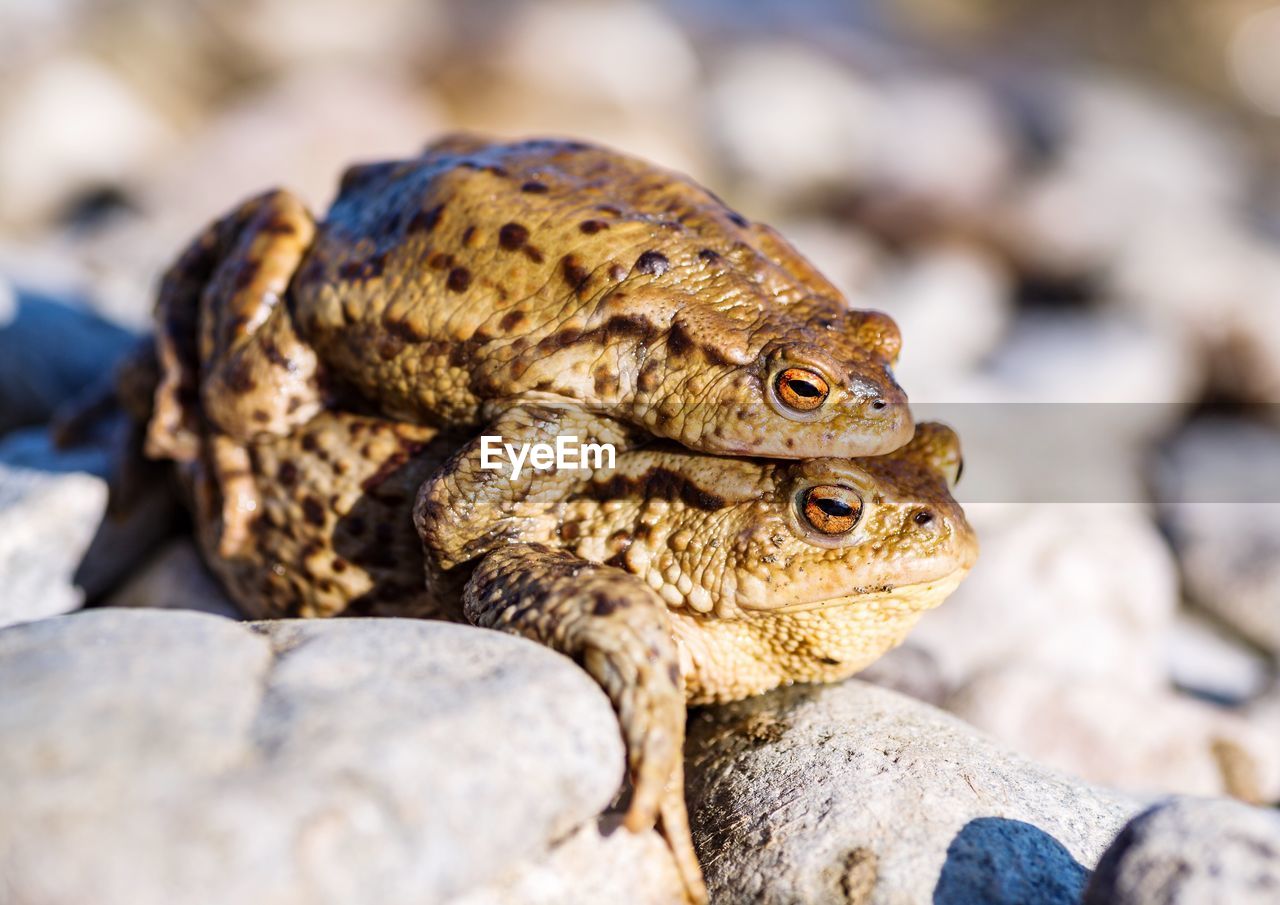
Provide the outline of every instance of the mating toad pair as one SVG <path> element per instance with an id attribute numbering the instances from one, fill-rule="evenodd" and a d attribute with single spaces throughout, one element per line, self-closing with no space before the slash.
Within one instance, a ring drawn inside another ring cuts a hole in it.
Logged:
<path id="1" fill-rule="evenodd" d="M 634 829 L 660 825 L 695 901 L 705 897 L 682 798 L 682 751 L 686 704 L 738 699 L 793 681 L 832 681 L 852 674 L 901 641 L 921 612 L 943 600 L 976 557 L 976 542 L 949 490 L 961 467 L 957 438 L 940 424 L 915 425 L 889 370 L 900 346 L 896 326 L 883 314 L 849 309 L 835 288 L 770 228 L 747 220 L 686 179 L 600 148 L 555 140 L 499 144 L 466 137 L 442 140 L 416 159 L 352 168 L 326 218 L 319 223 L 286 191 L 251 199 L 204 231 L 167 274 L 159 295 L 154 353 L 135 361 L 121 387 L 145 428 L 147 455 L 176 462 L 187 486 L 204 555 L 248 616 L 402 615 L 460 620 L 529 637 L 575 658 L 610 694 L 628 746 L 632 788 L 625 824 Z M 532 443 L 568 436 L 617 449 L 615 468 L 590 472 L 526 469 L 518 476 L 480 466 L 481 435 Z"/>

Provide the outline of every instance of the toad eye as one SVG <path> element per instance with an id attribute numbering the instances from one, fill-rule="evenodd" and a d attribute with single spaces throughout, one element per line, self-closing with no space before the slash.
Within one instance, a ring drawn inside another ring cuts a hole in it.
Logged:
<path id="1" fill-rule="evenodd" d="M 811 488 L 804 493 L 801 502 L 801 510 L 806 521 L 816 530 L 826 535 L 840 535 L 851 531 L 859 522 L 862 512 L 862 499 L 854 490 L 835 485 L 822 485 Z"/>
<path id="2" fill-rule="evenodd" d="M 791 367 L 781 371 L 776 378 L 774 386 L 778 397 L 786 406 L 801 412 L 813 411 L 825 402 L 830 392 L 829 384 L 819 373 L 806 368 Z"/>

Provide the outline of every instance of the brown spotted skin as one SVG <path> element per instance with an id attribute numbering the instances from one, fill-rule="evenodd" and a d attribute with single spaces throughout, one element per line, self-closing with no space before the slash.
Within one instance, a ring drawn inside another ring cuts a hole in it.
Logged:
<path id="1" fill-rule="evenodd" d="M 925 610 L 940 603 L 971 567 L 977 542 L 948 489 L 960 469 L 958 440 L 942 425 L 921 424 L 911 444 L 884 457 L 800 461 L 715 457 L 663 443 L 621 452 L 612 470 L 540 472 L 515 482 L 503 473 L 476 469 L 476 443 L 438 434 L 433 428 L 367 416 L 323 412 L 286 437 L 263 434 L 243 446 L 247 479 L 260 508 L 250 523 L 251 541 L 231 556 L 223 553 L 223 500 L 203 455 L 187 469 L 204 555 L 249 617 L 391 615 L 462 620 L 532 638 L 575 658 L 608 692 L 620 715 L 635 786 L 628 824 L 643 827 L 659 820 L 695 902 L 703 893 L 679 790 L 685 704 L 738 699 L 795 681 L 833 681 L 854 673 L 900 642 Z M 625 434 L 589 435 L 596 423 L 578 409 L 526 407 L 507 412 L 498 423 L 536 441 L 574 430 L 589 440 L 625 440 Z M 861 504 L 857 525 L 846 534 L 828 537 L 806 522 L 799 503 L 810 488 L 835 486 L 855 495 Z"/>
<path id="2" fill-rule="evenodd" d="M 600 147 L 561 141 L 502 143 L 459 137 L 443 140 L 416 159 L 351 168 L 291 287 L 298 326 L 327 367 L 374 402 L 380 414 L 405 421 L 477 427 L 485 420 L 481 405 L 558 396 L 704 452 L 789 458 L 874 455 L 890 451 L 911 438 L 910 412 L 889 371 L 900 341 L 892 320 L 877 312 L 851 311 L 834 287 L 768 226 L 750 223 L 696 183 Z M 772 382 L 789 365 L 817 370 L 830 386 L 830 396 L 818 411 L 796 414 L 774 397 Z"/>

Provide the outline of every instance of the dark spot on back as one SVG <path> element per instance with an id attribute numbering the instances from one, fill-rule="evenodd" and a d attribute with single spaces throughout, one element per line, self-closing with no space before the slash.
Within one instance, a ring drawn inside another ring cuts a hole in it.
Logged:
<path id="1" fill-rule="evenodd" d="M 647 342 L 653 339 L 657 332 L 657 328 L 641 315 L 616 315 L 608 319 L 603 326 L 604 337 L 609 340 L 625 337 L 635 337 Z"/>
<path id="2" fill-rule="evenodd" d="M 575 255 L 570 254 L 561 258 L 561 269 L 566 282 L 576 293 L 583 289 L 589 278 L 590 274 L 582 265 Z"/>
<path id="3" fill-rule="evenodd" d="M 525 314 L 518 310 L 509 312 L 503 316 L 499 323 L 500 330 L 509 331 L 516 327 L 525 320 Z"/>
<path id="4" fill-rule="evenodd" d="M 407 225 L 407 231 L 411 233 L 424 232 L 430 232 L 434 230 L 439 221 L 445 206 L 443 203 L 427 210 L 420 210 L 415 213 Z"/>
<path id="5" fill-rule="evenodd" d="M 718 261 L 722 257 L 719 253 L 712 249 L 708 248 L 702 248 L 698 253 L 698 257 L 702 260 L 709 263 Z"/>
<path id="6" fill-rule="evenodd" d="M 687 355 L 692 349 L 694 344 L 684 325 L 678 322 L 671 327 L 668 334 L 667 347 L 673 355 L 681 356 Z"/>
<path id="7" fill-rule="evenodd" d="M 593 371 L 594 387 L 596 393 L 602 395 L 609 391 L 617 388 L 618 384 L 617 376 L 613 372 L 607 364 L 601 364 Z"/>
<path id="8" fill-rule="evenodd" d="M 453 267 L 455 262 L 453 255 L 440 252 L 435 252 L 430 255 L 427 260 L 427 265 L 433 269 L 445 269 Z"/>
<path id="9" fill-rule="evenodd" d="M 597 219 L 590 219 L 580 223 L 579 228 L 582 233 L 590 235 L 595 233 L 601 230 L 608 229 L 609 225 L 604 221 Z"/>
<path id="10" fill-rule="evenodd" d="M 308 496 L 302 500 L 303 517 L 309 523 L 316 526 L 323 526 L 325 520 L 324 515 L 324 509 L 322 503 L 313 496 Z"/>
<path id="11" fill-rule="evenodd" d="M 728 210 L 728 217 L 733 223 L 742 228 L 747 228 L 749 225 L 749 221 L 736 211 Z"/>
<path id="12" fill-rule="evenodd" d="M 296 483 L 298 476 L 298 470 L 295 464 L 289 461 L 285 461 L 280 464 L 276 476 L 278 481 L 282 486 L 289 487 Z"/>
<path id="13" fill-rule="evenodd" d="M 530 245 L 525 245 L 521 250 L 524 255 L 533 263 L 540 264 L 544 262 L 544 257 L 541 251 L 534 246 Z"/>
<path id="14" fill-rule="evenodd" d="M 455 292 L 460 292 L 464 291 L 469 287 L 471 280 L 471 274 L 469 270 L 463 267 L 454 267 L 449 273 L 446 283 L 448 290 Z"/>
<path id="15" fill-rule="evenodd" d="M 528 240 L 529 234 L 528 229 L 519 223 L 508 222 L 499 229 L 499 244 L 504 250 L 513 251 L 522 248 Z"/>
<path id="16" fill-rule="evenodd" d="M 469 244 L 475 235 L 476 229 L 474 225 L 467 226 L 462 235 L 463 242 Z"/>
<path id="17" fill-rule="evenodd" d="M 661 277 L 669 270 L 670 264 L 666 256 L 659 252 L 650 250 L 640 255 L 636 262 L 635 267 L 639 272 Z"/>
<path id="18" fill-rule="evenodd" d="M 522 184 L 521 191 L 526 193 L 541 194 L 548 192 L 548 187 L 542 182 L 535 180 L 529 180 Z"/>

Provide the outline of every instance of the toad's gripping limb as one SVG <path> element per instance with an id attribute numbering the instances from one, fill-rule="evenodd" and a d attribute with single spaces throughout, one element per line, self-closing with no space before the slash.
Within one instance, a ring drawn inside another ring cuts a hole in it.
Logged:
<path id="1" fill-rule="evenodd" d="M 634 793 L 624 822 L 632 831 L 652 826 L 659 820 L 692 901 L 705 901 L 705 890 L 689 833 L 684 801 L 682 759 L 686 705 L 677 652 L 665 605 L 653 590 L 633 576 L 613 567 L 586 562 L 566 552 L 535 544 L 516 544 L 495 549 L 480 561 L 464 591 L 464 614 L 474 624 L 525 636 L 574 658 L 601 684 L 617 710 L 627 748 Z"/>
<path id="2" fill-rule="evenodd" d="M 163 278 L 158 298 L 156 352 L 160 375 L 146 438 L 147 455 L 207 469 L 222 494 L 222 552 L 230 556 L 248 540 L 248 525 L 256 513 L 253 489 L 244 476 L 245 443 L 263 435 L 286 435 L 322 408 L 315 353 L 299 338 L 288 304 L 288 287 L 315 235 L 315 222 L 300 201 L 288 192 L 273 191 L 247 201 L 195 237 Z"/>

